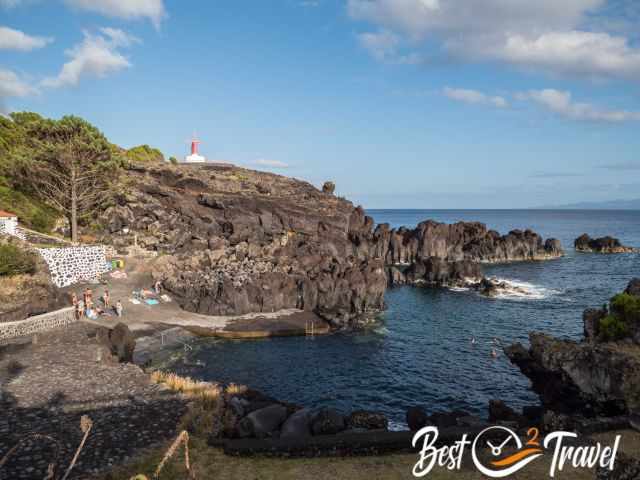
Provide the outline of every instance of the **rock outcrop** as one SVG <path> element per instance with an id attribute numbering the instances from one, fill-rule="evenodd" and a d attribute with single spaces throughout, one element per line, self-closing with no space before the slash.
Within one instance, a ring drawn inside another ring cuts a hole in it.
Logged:
<path id="1" fill-rule="evenodd" d="M 637 306 L 640 302 L 636 289 L 640 282 L 636 279 L 630 283 L 624 296 L 615 296 L 607 310 L 587 310 L 584 315 L 585 329 L 585 340 L 581 342 L 562 340 L 540 333 L 531 333 L 529 349 L 518 343 L 505 349 L 507 356 L 532 382 L 533 389 L 539 394 L 544 405 L 553 411 L 575 415 L 596 416 L 629 415 L 640 411 L 640 339 L 636 335 L 640 321 Z M 611 333 L 617 333 L 612 341 Z"/>
<path id="2" fill-rule="evenodd" d="M 379 225 L 374 232 L 374 254 L 382 256 L 389 267 L 388 277 L 392 285 L 409 284 L 422 284 L 438 286 L 464 286 L 483 290 L 488 284 L 481 284 L 483 277 L 481 264 L 526 261 L 546 260 L 560 257 L 564 254 L 560 242 L 555 239 L 544 240 L 532 230 L 514 230 L 505 235 L 487 229 L 486 225 L 476 222 L 462 222 L 454 224 L 439 223 L 430 220 L 421 223 L 414 229 L 401 228 L 397 230 L 390 230 L 387 224 Z"/>
<path id="3" fill-rule="evenodd" d="M 479 223 L 460 223 L 448 225 L 426 220 L 413 230 L 402 228 L 393 231 L 386 223 L 374 227 L 374 222 L 361 208 L 331 194 L 333 186 L 327 185 L 320 191 L 308 183 L 272 174 L 233 167 L 144 165 L 131 167 L 128 173 L 127 190 L 116 197 L 115 205 L 105 211 L 101 219 L 106 231 L 103 241 L 125 250 L 135 243 L 140 248 L 162 253 L 153 273 L 185 310 L 210 315 L 235 315 L 295 308 L 316 312 L 336 327 L 342 327 L 363 316 L 377 312 L 384 307 L 384 293 L 388 284 L 421 284 L 447 286 L 483 280 L 479 263 L 555 258 L 563 253 L 558 241 L 546 241 L 532 231 L 513 231 L 503 237 Z"/>
<path id="4" fill-rule="evenodd" d="M 586 233 L 575 239 L 574 244 L 575 250 L 579 252 L 611 254 L 620 253 L 632 253 L 637 251 L 635 248 L 622 245 L 619 239 L 609 236 L 593 239 Z"/>

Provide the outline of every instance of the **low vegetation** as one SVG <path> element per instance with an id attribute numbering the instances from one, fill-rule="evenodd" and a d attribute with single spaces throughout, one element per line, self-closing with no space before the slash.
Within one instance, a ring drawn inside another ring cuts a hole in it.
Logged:
<path id="1" fill-rule="evenodd" d="M 151 147 L 145 144 L 145 145 L 136 146 L 126 151 L 125 155 L 126 159 L 132 162 L 140 162 L 144 163 L 151 162 L 164 162 L 165 158 L 163 154 L 159 149 Z"/>
<path id="2" fill-rule="evenodd" d="M 8 244 L 0 244 L 0 276 L 13 276 L 23 274 L 34 274 L 36 271 L 36 259 L 34 254 L 24 250 L 14 245 Z"/>
<path id="3" fill-rule="evenodd" d="M 640 298 L 626 293 L 622 293 L 615 296 L 611 299 L 609 309 L 610 313 L 601 320 L 599 326 L 599 334 L 601 339 L 605 341 L 614 341 L 622 339 L 628 336 L 631 332 L 634 325 L 640 325 Z"/>

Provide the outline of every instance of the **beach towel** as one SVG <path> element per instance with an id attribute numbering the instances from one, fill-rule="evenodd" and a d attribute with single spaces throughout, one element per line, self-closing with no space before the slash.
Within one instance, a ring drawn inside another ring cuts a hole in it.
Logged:
<path id="1" fill-rule="evenodd" d="M 159 301 L 155 299 L 148 299 L 144 301 L 149 305 L 155 305 L 159 304 Z"/>
<path id="2" fill-rule="evenodd" d="M 130 298 L 129 300 L 132 304 L 139 305 L 142 303 L 138 300 L 134 298 Z"/>
<path id="3" fill-rule="evenodd" d="M 159 297 L 165 302 L 171 302 L 172 300 L 168 295 L 164 294 Z"/>

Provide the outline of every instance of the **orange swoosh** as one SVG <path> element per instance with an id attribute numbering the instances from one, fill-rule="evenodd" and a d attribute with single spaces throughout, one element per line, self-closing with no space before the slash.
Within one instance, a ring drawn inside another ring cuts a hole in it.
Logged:
<path id="1" fill-rule="evenodd" d="M 517 462 L 522 459 L 534 454 L 542 453 L 542 450 L 538 448 L 530 448 L 523 450 L 512 455 L 500 461 L 490 462 L 494 465 L 500 467 L 509 466 Z"/>

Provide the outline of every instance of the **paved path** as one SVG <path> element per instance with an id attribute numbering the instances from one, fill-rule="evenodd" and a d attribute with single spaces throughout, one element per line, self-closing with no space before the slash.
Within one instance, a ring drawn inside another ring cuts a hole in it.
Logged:
<path id="1" fill-rule="evenodd" d="M 97 345 L 92 336 L 96 328 L 77 322 L 68 327 L 37 335 L 38 343 L 16 343 L 0 347 L 0 458 L 22 438 L 32 432 L 54 436 L 62 446 L 61 466 L 66 469 L 81 439 L 80 418 L 85 414 L 90 417 L 94 425 L 71 478 L 85 478 L 92 473 L 109 469 L 112 465 L 120 463 L 142 449 L 175 437 L 177 423 L 185 410 L 185 401 L 178 396 L 150 383 L 146 374 L 135 365 L 112 363 L 97 359 Z M 0 472 L 0 479 L 45 479 L 46 467 L 53 457 L 52 443 L 45 441 L 30 441 L 14 455 Z"/>

